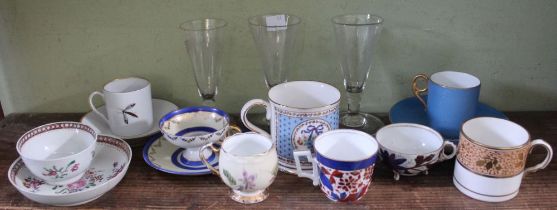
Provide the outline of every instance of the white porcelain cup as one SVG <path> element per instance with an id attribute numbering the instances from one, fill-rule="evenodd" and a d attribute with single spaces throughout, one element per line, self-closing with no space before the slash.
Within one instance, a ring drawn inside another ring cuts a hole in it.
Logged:
<path id="1" fill-rule="evenodd" d="M 422 173 L 427 174 L 430 166 L 436 163 L 453 158 L 456 154 L 456 145 L 449 141 L 445 141 L 441 135 L 436 131 L 426 126 L 410 123 L 396 123 L 385 126 L 377 132 L 376 137 L 380 147 L 381 157 L 383 161 L 390 165 L 393 170 L 395 180 L 399 180 L 400 176 L 414 176 Z M 444 149 L 451 148 L 451 152 L 447 155 Z"/>
<path id="2" fill-rule="evenodd" d="M 206 166 L 221 178 L 224 183 L 232 189 L 231 198 L 236 201 L 244 204 L 257 203 L 265 200 L 268 196 L 266 189 L 272 184 L 277 174 L 278 168 L 278 158 L 274 143 L 269 137 L 251 132 L 249 133 L 239 133 L 226 138 L 220 148 L 219 163 L 219 170 L 215 169 L 208 163 L 203 151 L 210 148 L 214 151 L 219 151 L 210 144 L 204 146 L 199 152 L 200 158 Z"/>
<path id="3" fill-rule="evenodd" d="M 71 183 L 81 178 L 90 165 L 95 155 L 94 153 L 97 137 L 96 132 L 89 126 L 76 122 L 57 122 L 46 124 L 32 129 L 21 136 L 16 145 L 17 151 L 28 169 L 36 176 L 44 180 L 49 184 L 58 185 Z"/>
<path id="4" fill-rule="evenodd" d="M 102 119 L 106 121 L 113 133 L 119 136 L 126 137 L 140 135 L 150 130 L 153 125 L 153 117 L 151 91 L 151 84 L 145 79 L 133 77 L 114 80 L 106 84 L 103 89 L 103 93 L 95 91 L 89 95 L 89 104 L 93 111 L 99 115 Z M 93 103 L 93 99 L 96 94 L 104 98 L 107 114 L 106 116 L 97 110 Z"/>
<path id="5" fill-rule="evenodd" d="M 479 117 L 467 121 L 462 125 L 458 150 L 457 160 L 455 164 L 453 181 L 456 187 L 464 194 L 475 199 L 491 202 L 501 202 L 514 198 L 518 193 L 523 176 L 529 172 L 534 172 L 547 166 L 552 159 L 553 153 L 551 146 L 546 142 L 540 139 L 531 141 L 530 134 L 521 126 L 511 121 L 490 117 Z M 534 166 L 529 167 L 525 167 L 528 155 L 534 146 L 541 146 L 547 150 L 546 158 L 540 163 Z"/>

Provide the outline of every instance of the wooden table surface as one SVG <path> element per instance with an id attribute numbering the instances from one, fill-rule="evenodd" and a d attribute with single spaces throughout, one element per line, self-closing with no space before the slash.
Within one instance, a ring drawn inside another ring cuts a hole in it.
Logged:
<path id="1" fill-rule="evenodd" d="M 229 188 L 215 175 L 197 176 L 181 176 L 162 173 L 148 166 L 143 160 L 141 152 L 142 146 L 133 147 L 133 158 L 125 178 L 112 190 L 93 202 L 78 207 L 83 208 L 160 208 L 205 209 L 255 208 L 268 209 L 330 209 L 343 208 L 358 209 L 439 208 L 447 209 L 462 208 L 552 208 L 557 209 L 557 163 L 554 156 L 552 163 L 544 170 L 525 176 L 518 196 L 509 201 L 501 203 L 487 203 L 472 199 L 459 192 L 453 185 L 452 180 L 454 160 L 444 162 L 433 167 L 428 175 L 422 175 L 414 177 L 402 177 L 400 181 L 394 181 L 390 170 L 380 162 L 374 176 L 374 181 L 365 197 L 355 203 L 335 203 L 328 200 L 319 188 L 312 186 L 309 179 L 304 179 L 291 175 L 280 173 L 269 189 L 270 197 L 262 203 L 251 205 L 243 205 L 235 202 L 228 197 Z M 22 195 L 9 183 L 7 176 L 8 167 L 18 156 L 14 146 L 20 135 L 32 128 L 49 122 L 73 120 L 78 121 L 83 114 L 13 114 L 0 121 L 0 173 L 3 177 L 0 190 L 0 208 L 38 207 L 43 208 L 48 206 L 33 202 Z M 557 112 L 512 112 L 506 113 L 509 118 L 525 127 L 533 138 L 542 138 L 553 145 L 555 152 L 557 143 Z M 530 166 L 544 157 L 543 150 L 535 149 L 528 162 Z"/>

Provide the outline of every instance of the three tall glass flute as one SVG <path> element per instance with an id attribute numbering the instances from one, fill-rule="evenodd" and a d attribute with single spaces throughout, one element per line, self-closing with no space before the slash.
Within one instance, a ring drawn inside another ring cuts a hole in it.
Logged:
<path id="1" fill-rule="evenodd" d="M 193 67 L 195 80 L 197 85 L 199 94 L 203 100 L 203 105 L 215 107 L 215 97 L 218 91 L 218 83 L 222 68 L 222 61 L 224 33 L 224 28 L 227 24 L 226 21 L 219 19 L 199 19 L 186 22 L 180 25 L 180 27 L 185 33 L 185 46 L 190 58 Z"/>
<path id="2" fill-rule="evenodd" d="M 348 111 L 343 113 L 340 118 L 340 125 L 342 127 L 360 130 L 372 134 L 374 133 L 385 124 L 377 117 L 360 111 L 361 94 L 365 88 L 366 82 L 373 64 L 373 55 L 376 41 L 382 27 L 383 18 L 370 14 L 349 14 L 347 15 L 340 15 L 332 18 L 340 66 L 342 72 L 344 77 L 344 85 L 347 92 L 348 102 Z"/>

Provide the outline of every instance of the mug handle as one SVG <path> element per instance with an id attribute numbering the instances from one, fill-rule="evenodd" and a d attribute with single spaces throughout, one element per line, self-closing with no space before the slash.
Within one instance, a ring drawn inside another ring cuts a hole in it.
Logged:
<path id="1" fill-rule="evenodd" d="M 545 159 L 540 163 L 534 166 L 526 168 L 525 171 L 525 173 L 535 172 L 541 169 L 543 169 L 549 164 L 552 159 L 553 153 L 552 147 L 545 141 L 540 139 L 538 139 L 533 141 L 532 142 L 531 147 L 529 153 L 531 153 L 533 148 L 537 145 L 544 147 L 547 151 L 547 154 Z"/>
<path id="2" fill-rule="evenodd" d="M 220 175 L 219 171 L 212 166 L 207 160 L 203 152 L 204 151 L 208 148 L 209 148 L 215 153 L 219 153 L 220 151 L 221 150 L 216 148 L 212 145 L 214 144 L 208 144 L 204 146 L 199 150 L 199 155 L 200 159 L 205 166 L 212 171 L 212 173 L 218 176 L 220 176 Z"/>
<path id="3" fill-rule="evenodd" d="M 103 114 L 99 111 L 97 109 L 94 105 L 93 103 L 93 99 L 95 95 L 98 95 L 102 97 L 104 101 L 104 94 L 100 92 L 96 91 L 94 91 L 94 92 L 90 94 L 89 99 L 89 104 L 92 109 L 92 111 L 99 115 L 100 117 L 108 123 L 108 118 Z M 106 108 L 106 105 L 105 106 Z"/>
<path id="4" fill-rule="evenodd" d="M 270 119 L 270 105 L 267 101 L 260 99 L 253 99 L 249 101 L 242 107 L 241 112 L 241 120 L 247 128 L 255 132 L 268 137 L 271 138 L 271 135 L 265 131 L 251 123 L 247 118 L 247 113 L 248 115 L 249 110 L 255 106 L 262 106 L 266 108 L 266 113 L 267 119 Z"/>
<path id="5" fill-rule="evenodd" d="M 444 141 L 443 145 L 443 149 L 441 150 L 440 159 L 439 157 L 439 162 L 444 161 L 450 159 L 451 159 L 456 155 L 457 151 L 457 146 L 452 142 L 448 141 Z M 452 148 L 452 152 L 450 154 L 446 154 L 445 151 L 446 147 L 448 147 Z"/>
<path id="6" fill-rule="evenodd" d="M 313 186 L 318 186 L 319 182 L 319 175 L 318 171 L 317 162 L 315 158 L 312 158 L 312 153 L 308 150 L 303 150 L 301 151 L 294 151 L 293 154 L 295 161 L 296 168 L 298 177 L 302 177 L 311 179 L 313 182 Z M 305 156 L 312 165 L 312 173 L 308 173 L 303 171 L 301 168 L 300 160 L 299 157 L 301 156 Z"/>
<path id="7" fill-rule="evenodd" d="M 427 75 L 423 74 L 418 74 L 413 78 L 412 83 L 412 91 L 415 96 L 416 96 L 426 109 L 427 109 L 427 104 L 420 94 L 426 92 L 427 92 L 428 89 L 427 86 L 423 88 L 420 89 L 417 84 L 418 80 L 421 79 L 425 80 L 427 82 L 429 79 Z"/>

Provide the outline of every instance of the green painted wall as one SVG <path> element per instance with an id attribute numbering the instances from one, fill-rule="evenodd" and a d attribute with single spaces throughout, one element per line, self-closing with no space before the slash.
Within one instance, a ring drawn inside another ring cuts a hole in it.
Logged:
<path id="1" fill-rule="evenodd" d="M 293 80 L 320 80 L 342 88 L 342 80 L 335 61 L 332 28 L 329 18 L 337 14 L 370 12 L 385 17 L 385 23 L 377 54 L 375 68 L 370 76 L 363 100 L 362 110 L 385 112 L 398 100 L 411 95 L 410 81 L 415 73 L 429 73 L 450 69 L 476 74 L 482 81 L 481 100 L 502 110 L 557 110 L 557 1 L 553 0 L 466 0 L 426 0 L 416 1 L 394 0 L 289 0 L 285 1 L 241 0 L 130 0 L 79 1 L 67 0 L 32 1 L 22 0 L 12 1 L 0 0 L 0 99 L 6 112 L 83 112 L 88 110 L 87 97 L 90 92 L 101 89 L 103 84 L 115 78 L 135 75 L 151 79 L 154 97 L 170 100 L 181 106 L 200 104 L 190 65 L 183 46 L 183 36 L 177 25 L 186 20 L 205 17 L 218 17 L 229 21 L 228 31 L 230 36 L 228 62 L 224 70 L 217 105 L 230 112 L 237 112 L 248 99 L 266 97 L 266 89 L 254 45 L 246 23 L 250 15 L 284 11 L 303 17 L 305 40 L 300 65 L 290 78 Z"/>

